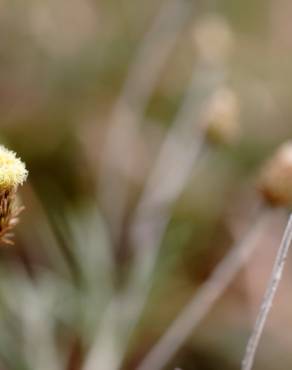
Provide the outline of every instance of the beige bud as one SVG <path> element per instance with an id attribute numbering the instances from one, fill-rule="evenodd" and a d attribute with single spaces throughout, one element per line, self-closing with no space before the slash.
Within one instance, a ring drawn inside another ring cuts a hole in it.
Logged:
<path id="1" fill-rule="evenodd" d="M 258 187 L 264 198 L 268 203 L 274 206 L 284 206 L 288 207 L 292 206 L 292 141 L 282 144 L 271 159 L 264 166 L 261 172 L 258 183 Z"/>
<path id="2" fill-rule="evenodd" d="M 207 62 L 215 63 L 224 61 L 230 54 L 233 44 L 233 34 L 226 20 L 218 15 L 209 15 L 197 23 L 193 30 L 193 38 L 196 49 L 200 58 Z"/>
<path id="3" fill-rule="evenodd" d="M 225 88 L 221 88 L 215 92 L 208 103 L 205 111 L 204 111 L 202 119 L 207 138 L 211 143 L 226 144 L 233 144 L 238 138 L 240 133 L 239 116 L 239 103 L 236 95 L 231 89 Z"/>

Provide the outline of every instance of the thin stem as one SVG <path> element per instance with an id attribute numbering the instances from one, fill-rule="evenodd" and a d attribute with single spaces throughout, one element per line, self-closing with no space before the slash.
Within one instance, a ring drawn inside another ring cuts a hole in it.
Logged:
<path id="1" fill-rule="evenodd" d="M 173 0 L 165 0 L 162 6 L 141 43 L 129 68 L 129 72 L 122 90 L 113 109 L 109 122 L 109 126 L 102 155 L 100 179 L 101 199 L 112 220 L 112 227 L 115 240 L 119 240 L 121 225 L 127 203 L 129 190 L 123 176 L 119 177 L 120 172 L 132 170 L 135 165 L 134 145 L 142 123 L 146 108 L 158 82 L 162 71 L 184 28 L 191 18 L 193 5 L 191 1 Z M 111 212 L 113 203 L 115 212 Z"/>
<path id="2" fill-rule="evenodd" d="M 250 370 L 252 369 L 256 352 L 264 327 L 266 321 L 269 313 L 279 284 L 281 279 L 287 255 L 291 244 L 292 238 L 292 215 L 290 215 L 278 253 L 276 259 L 272 272 L 271 278 L 266 291 L 255 325 L 252 334 L 248 343 L 245 355 L 242 364 L 242 370 Z"/>
<path id="3" fill-rule="evenodd" d="M 113 109 L 102 157 L 101 169 L 99 176 L 101 180 L 100 187 L 101 198 L 105 211 L 109 211 L 112 224 L 112 232 L 114 241 L 119 240 L 121 224 L 124 214 L 129 194 L 128 186 L 117 170 L 120 160 L 125 158 L 125 153 L 130 153 L 133 158 L 132 143 L 143 119 L 146 108 L 168 58 L 188 21 L 191 20 L 195 2 L 179 0 L 165 0 L 154 21 L 141 44 L 130 67 L 126 82 L 118 99 Z M 119 368 L 122 356 L 116 348 L 112 349 L 115 345 L 112 341 L 116 339 L 117 328 L 113 326 L 113 319 L 120 310 L 120 301 L 125 301 L 118 296 L 114 298 L 105 314 L 101 330 L 86 359 L 84 369 L 89 370 L 96 369 L 96 364 L 103 362 L 107 368 L 111 362 L 111 370 Z M 99 343 L 106 343 L 107 352 Z M 111 211 L 114 203 L 114 212 Z"/>
<path id="4" fill-rule="evenodd" d="M 205 132 L 196 122 L 201 112 L 204 103 L 225 80 L 225 71 L 218 67 L 210 66 L 204 68 L 195 66 L 190 84 L 181 107 L 171 127 L 168 131 L 164 139 L 156 161 L 151 172 L 140 201 L 134 214 L 130 232 L 130 241 L 133 252 L 133 266 L 129 274 L 128 284 L 122 294 L 114 298 L 107 311 L 104 318 L 104 326 L 110 330 L 114 330 L 112 336 L 116 342 L 121 337 L 123 347 L 120 352 L 116 351 L 107 357 L 112 360 L 115 355 L 115 364 L 111 369 L 115 370 L 120 368 L 130 337 L 142 313 L 152 285 L 152 276 L 162 240 L 171 216 L 172 208 L 188 182 L 195 165 L 205 149 Z M 98 344 L 106 330 L 104 330 L 94 345 L 83 370 L 95 369 L 100 356 L 105 357 L 104 351 Z M 113 329 L 113 317 L 120 318 Z M 109 347 L 113 348 L 113 343 L 108 343 Z"/>
<path id="5" fill-rule="evenodd" d="M 195 65 L 193 71 L 190 83 L 184 99 L 175 119 L 164 139 L 156 161 L 151 171 L 138 205 L 134 213 L 130 231 L 130 244 L 133 251 L 132 269 L 130 270 L 128 283 L 118 306 L 121 319 L 121 329 L 123 341 L 125 348 L 140 318 L 146 303 L 153 282 L 152 277 L 161 244 L 169 223 L 174 205 L 186 186 L 197 162 L 202 156 L 207 148 L 205 132 L 202 126 L 197 123 L 205 103 L 226 79 L 225 69 L 217 65 L 200 66 Z"/>
<path id="6" fill-rule="evenodd" d="M 262 210 L 262 206 L 256 213 L 256 222 L 253 222 L 251 228 L 243 240 L 236 244 L 219 264 L 209 278 L 199 289 L 189 303 L 183 310 L 167 331 L 150 352 L 138 368 L 138 370 L 158 370 L 163 368 L 174 355 L 188 337 L 208 313 L 238 272 L 247 261 L 256 247 L 256 242 L 260 234 L 270 215 L 270 210 Z"/>
<path id="7" fill-rule="evenodd" d="M 152 285 L 152 277 L 160 247 L 171 217 L 173 207 L 187 184 L 196 164 L 207 148 L 204 130 L 197 122 L 205 102 L 224 81 L 225 75 L 221 68 L 209 67 L 205 69 L 195 66 L 190 84 L 181 107 L 161 146 L 161 148 L 133 217 L 130 232 L 130 243 L 134 253 L 132 270 L 130 271 L 128 285 L 125 292 L 122 304 L 131 307 L 123 311 L 128 315 L 121 320 L 125 323 L 124 342 L 129 338 L 140 318 Z M 202 74 L 208 74 L 208 78 L 202 80 Z M 200 92 L 196 91 L 201 87 Z"/>

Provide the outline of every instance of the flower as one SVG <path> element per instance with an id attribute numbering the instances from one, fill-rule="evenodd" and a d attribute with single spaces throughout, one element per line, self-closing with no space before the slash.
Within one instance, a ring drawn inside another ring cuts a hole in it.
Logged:
<path id="1" fill-rule="evenodd" d="M 16 195 L 18 186 L 23 184 L 27 178 L 28 172 L 23 162 L 18 158 L 14 152 L 9 150 L 3 146 L 0 146 L 0 241 L 7 244 L 13 244 L 11 237 L 12 236 L 11 231 L 18 222 L 18 217 L 23 208 L 18 206 L 16 200 Z"/>
<path id="2" fill-rule="evenodd" d="M 23 184 L 26 179 L 28 175 L 28 171 L 27 171 L 24 163 L 18 158 L 14 152 L 9 150 L 3 146 L 0 146 L 0 189 L 10 189 L 16 187 Z"/>

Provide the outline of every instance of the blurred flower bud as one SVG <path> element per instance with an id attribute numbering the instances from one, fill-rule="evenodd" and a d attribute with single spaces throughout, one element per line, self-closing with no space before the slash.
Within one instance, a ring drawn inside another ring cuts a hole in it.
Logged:
<path id="1" fill-rule="evenodd" d="M 207 106 L 206 110 L 203 114 L 203 123 L 207 138 L 211 143 L 220 144 L 226 144 L 226 145 L 234 143 L 238 138 L 240 133 L 239 118 L 239 103 L 237 98 L 233 91 L 227 88 L 221 88 L 215 92 Z"/>
<path id="2" fill-rule="evenodd" d="M 258 187 L 264 198 L 268 203 L 274 206 L 284 206 L 288 207 L 292 206 L 292 141 L 290 141 L 282 145 L 281 145 L 274 155 L 266 164 L 263 168 L 259 178 L 259 182 Z"/>
<path id="3" fill-rule="evenodd" d="M 233 34 L 230 28 L 225 19 L 217 15 L 212 15 L 202 20 L 194 27 L 193 36 L 195 46 L 200 58 L 204 61 L 214 63 L 223 62 L 230 54 L 233 44 Z"/>

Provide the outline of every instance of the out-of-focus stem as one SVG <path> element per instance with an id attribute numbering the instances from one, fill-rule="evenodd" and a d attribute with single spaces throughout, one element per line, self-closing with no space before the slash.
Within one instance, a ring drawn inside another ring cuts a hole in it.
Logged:
<path id="1" fill-rule="evenodd" d="M 266 291 L 252 334 L 248 343 L 245 355 L 242 364 L 242 370 L 250 370 L 252 369 L 256 352 L 264 327 L 266 321 L 269 313 L 279 284 L 281 279 L 287 255 L 291 244 L 292 238 L 292 215 L 290 215 L 288 223 L 286 227 L 282 241 L 280 246 L 272 272 L 271 278 Z"/>
<path id="2" fill-rule="evenodd" d="M 113 237 L 114 241 L 119 240 L 121 223 L 128 198 L 128 188 L 125 181 L 117 181 L 116 166 L 127 150 L 131 152 L 131 146 L 138 129 L 148 103 L 163 68 L 181 33 L 187 22 L 191 18 L 193 2 L 186 0 L 166 0 L 163 5 L 141 44 L 135 58 L 130 67 L 127 79 L 123 89 L 114 107 L 103 153 L 101 170 L 99 175 L 101 180 L 101 197 L 105 210 L 111 210 L 114 203 L 115 205 L 114 211 L 111 215 Z M 115 346 L 116 334 L 119 330 L 118 325 L 113 326 L 113 318 L 116 318 L 121 309 L 121 305 L 125 305 L 125 296 L 114 298 L 105 314 L 101 330 L 85 362 L 84 370 L 96 370 L 96 364 L 102 363 L 106 367 L 111 363 L 111 370 L 118 369 L 121 361 L 122 355 Z"/>
<path id="3" fill-rule="evenodd" d="M 201 286 L 189 303 L 182 311 L 166 332 L 138 367 L 138 370 L 157 370 L 162 369 L 175 354 L 184 342 L 205 317 L 233 279 L 250 257 L 255 248 L 257 240 L 270 215 L 270 210 L 265 209 L 261 206 L 257 213 L 256 222 L 253 222 L 251 227 L 244 238 L 232 247 L 230 251 L 218 265 L 207 281 Z"/>
<path id="4" fill-rule="evenodd" d="M 173 205 L 180 195 L 187 183 L 197 160 L 205 146 L 205 132 L 196 124 L 204 103 L 210 96 L 224 81 L 225 75 L 221 67 L 217 69 L 213 66 L 208 66 L 204 68 L 196 66 L 186 95 L 175 121 L 167 133 L 158 156 L 135 213 L 132 224 L 130 241 L 134 256 L 133 265 L 126 288 L 110 305 L 105 316 L 103 326 L 113 329 L 112 324 L 114 317 L 118 318 L 113 335 L 117 341 L 117 336 L 122 339 L 123 348 L 120 354 L 116 349 L 114 356 L 121 358 L 116 360 L 116 365 L 113 370 L 119 368 L 126 350 L 129 339 L 140 317 L 152 285 L 152 275 L 162 239 L 170 219 Z M 84 368 L 86 370 L 96 369 L 94 367 L 101 357 L 105 358 L 104 351 L 95 346 Z M 113 343 L 106 342 L 113 349 Z M 113 353 L 108 358 L 112 361 Z M 103 335 L 97 341 L 102 340 Z"/>
<path id="5" fill-rule="evenodd" d="M 170 220 L 173 206 L 181 194 L 189 179 L 199 158 L 206 148 L 205 132 L 198 122 L 204 103 L 225 79 L 225 75 L 221 68 L 217 69 L 212 66 L 205 68 L 195 66 L 191 81 L 183 103 L 173 124 L 167 133 L 158 156 L 148 180 L 133 219 L 130 236 L 130 242 L 134 253 L 133 266 L 130 276 L 128 286 L 124 294 L 123 304 L 131 308 L 124 310 L 125 314 L 124 321 L 126 323 L 124 331 L 124 341 L 128 339 L 139 319 L 152 285 L 152 276 L 162 240 Z"/>
<path id="6" fill-rule="evenodd" d="M 127 78 L 121 93 L 113 109 L 106 138 L 102 157 L 101 170 L 99 176 L 101 180 L 100 188 L 102 201 L 106 210 L 110 212 L 114 237 L 117 241 L 119 238 L 121 224 L 128 198 L 128 188 L 124 177 L 122 176 L 117 179 L 120 173 L 121 157 L 125 163 L 128 159 L 126 153 L 131 153 L 131 166 L 135 157 L 132 147 L 143 119 L 146 108 L 158 81 L 162 70 L 169 56 L 192 13 L 191 9 L 193 5 L 191 1 L 181 0 L 166 0 L 157 15 L 149 30 L 146 34 L 129 69 Z M 115 204 L 114 212 L 111 212 L 113 204 Z"/>

